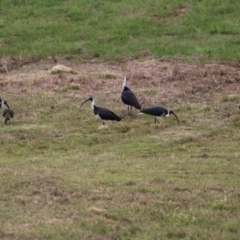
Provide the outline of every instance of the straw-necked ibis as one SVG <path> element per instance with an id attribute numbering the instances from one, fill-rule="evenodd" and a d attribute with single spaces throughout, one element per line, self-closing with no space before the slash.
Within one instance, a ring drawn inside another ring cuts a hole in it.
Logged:
<path id="1" fill-rule="evenodd" d="M 171 117 L 169 116 L 174 115 L 178 122 L 179 125 L 179 120 L 175 113 L 171 110 L 167 110 L 167 109 L 163 107 L 158 106 L 156 107 L 155 107 L 144 109 L 140 111 L 140 114 L 146 114 L 150 115 L 155 116 L 155 123 L 158 122 L 159 118 L 162 117 Z"/>
<path id="2" fill-rule="evenodd" d="M 105 108 L 97 107 L 94 102 L 94 99 L 91 97 L 90 97 L 82 103 L 81 106 L 86 102 L 89 101 L 91 101 L 91 107 L 96 118 L 102 120 L 103 124 L 105 124 L 105 121 L 121 121 L 121 118 L 116 115 L 116 114 L 109 110 Z"/>
<path id="3" fill-rule="evenodd" d="M 139 104 L 138 100 L 133 92 L 126 86 L 127 79 L 128 78 L 124 77 L 123 86 L 123 90 L 121 96 L 121 98 L 124 104 L 128 105 L 128 115 L 132 115 L 131 114 L 132 107 L 136 107 L 135 108 L 140 110 L 141 109 L 141 105 Z"/>
<path id="4" fill-rule="evenodd" d="M 9 121 L 10 123 L 10 118 L 13 118 L 14 114 L 14 111 L 11 109 L 10 108 L 7 102 L 8 101 L 5 101 L 0 98 L 0 108 L 4 106 L 5 104 L 7 107 L 7 108 L 3 110 L 3 117 L 5 118 L 4 122 L 6 125 Z"/>

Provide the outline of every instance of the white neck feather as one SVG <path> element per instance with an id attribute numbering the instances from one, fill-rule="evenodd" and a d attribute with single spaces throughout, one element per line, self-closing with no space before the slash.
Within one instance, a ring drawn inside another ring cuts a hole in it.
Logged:
<path id="1" fill-rule="evenodd" d="M 125 77 L 124 76 L 123 86 L 123 90 L 126 85 L 127 78 Z"/>
<path id="2" fill-rule="evenodd" d="M 171 111 L 167 111 L 169 112 L 165 115 L 165 117 L 170 117 L 170 113 L 168 113 Z"/>
<path id="3" fill-rule="evenodd" d="M 94 98 L 91 102 L 91 107 L 93 111 L 94 109 L 95 102 L 94 104 Z"/>

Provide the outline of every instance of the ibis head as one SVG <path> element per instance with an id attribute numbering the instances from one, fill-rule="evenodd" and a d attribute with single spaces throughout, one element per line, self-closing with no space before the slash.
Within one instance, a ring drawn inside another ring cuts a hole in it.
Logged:
<path id="1" fill-rule="evenodd" d="M 169 113 L 169 115 L 174 115 L 178 122 L 179 125 L 179 120 L 177 116 L 174 112 L 175 111 L 170 110 Z"/>
<path id="2" fill-rule="evenodd" d="M 0 108 L 4 106 L 5 105 L 8 107 L 6 108 L 10 108 L 7 102 L 8 101 L 5 101 L 0 98 Z"/>
<path id="3" fill-rule="evenodd" d="M 93 111 L 94 109 L 94 101 L 93 97 L 90 97 L 84 101 L 81 105 L 80 107 L 85 103 L 89 101 L 91 102 L 91 107 Z"/>
<path id="4" fill-rule="evenodd" d="M 88 101 L 92 101 L 90 102 L 94 101 L 92 97 L 90 97 L 83 102 L 82 103 L 80 107 L 85 103 Z"/>

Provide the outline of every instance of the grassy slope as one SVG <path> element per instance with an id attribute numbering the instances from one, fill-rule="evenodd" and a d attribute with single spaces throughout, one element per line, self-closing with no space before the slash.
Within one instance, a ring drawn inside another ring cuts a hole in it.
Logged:
<path id="1" fill-rule="evenodd" d="M 192 57 L 206 60 L 239 61 L 240 17 L 239 12 L 240 4 L 238 0 L 219 1 L 215 0 L 206 1 L 178 0 L 174 1 L 158 0 L 144 1 L 140 0 L 128 1 L 80 1 L 76 0 L 68 1 L 50 0 L 40 1 L 23 1 L 9 0 L 0 2 L 1 15 L 0 20 L 0 51 L 2 56 L 15 55 L 20 55 L 24 57 L 46 57 L 50 55 L 62 55 L 69 58 L 86 58 L 99 57 L 103 59 L 119 58 L 125 55 L 132 55 L 136 57 L 143 51 L 147 51 L 157 57 L 180 57 L 192 60 Z"/>
<path id="2" fill-rule="evenodd" d="M 2 127 L 0 136 L 1 165 L 0 169 L 1 183 L 0 197 L 1 235 L 8 239 L 93 239 L 217 239 L 238 239 L 239 233 L 239 150 L 239 132 L 234 129 L 240 126 L 239 117 L 234 115 L 227 121 L 218 116 L 218 112 L 205 105 L 189 104 L 176 109 L 182 123 L 179 127 L 174 118 L 163 119 L 161 124 L 153 124 L 153 119 L 147 116 L 130 119 L 125 117 L 121 123 L 112 123 L 105 129 L 97 129 L 101 124 L 97 123 L 89 112 L 89 106 L 84 107 L 76 114 L 79 104 L 79 100 L 69 98 L 63 94 L 59 97 L 41 96 L 28 97 L 28 99 L 13 97 L 12 101 L 20 103 L 14 107 L 19 111 L 18 121 L 7 127 Z M 225 102 L 225 107 L 231 107 L 233 103 Z"/>

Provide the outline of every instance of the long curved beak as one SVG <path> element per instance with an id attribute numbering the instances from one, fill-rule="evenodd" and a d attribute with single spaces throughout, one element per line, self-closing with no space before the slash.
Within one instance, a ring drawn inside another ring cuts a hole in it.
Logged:
<path id="1" fill-rule="evenodd" d="M 8 108 L 9 110 L 10 108 L 6 101 L 4 101 L 4 103 Z"/>
<path id="2" fill-rule="evenodd" d="M 88 101 L 91 101 L 91 99 L 89 98 L 83 102 L 80 106 L 80 107 L 85 103 Z"/>
<path id="3" fill-rule="evenodd" d="M 176 114 L 173 112 L 172 114 L 174 115 L 178 122 L 178 126 L 179 124 L 179 120 Z"/>

